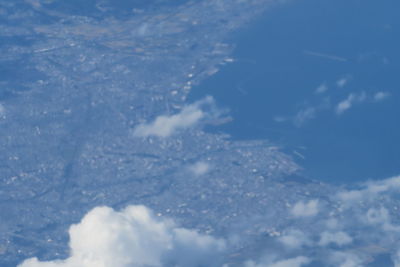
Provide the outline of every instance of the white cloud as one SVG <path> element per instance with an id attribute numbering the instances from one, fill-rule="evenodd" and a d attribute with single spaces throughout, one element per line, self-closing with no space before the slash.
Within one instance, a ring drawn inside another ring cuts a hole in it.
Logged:
<path id="1" fill-rule="evenodd" d="M 378 92 L 373 95 L 368 95 L 364 92 L 358 93 L 359 94 L 353 93 L 349 94 L 349 96 L 345 99 L 338 103 L 336 107 L 336 113 L 339 115 L 343 113 L 349 109 L 352 108 L 353 105 L 357 103 L 361 103 L 367 101 L 371 103 L 376 102 L 380 102 L 384 100 L 390 96 L 390 94 L 391 93 L 379 91 L 381 92 Z"/>
<path id="2" fill-rule="evenodd" d="M 159 267 L 169 265 L 184 267 L 197 266 L 221 266 L 219 259 L 225 249 L 225 241 L 182 228 L 177 227 L 173 222 L 167 219 L 156 218 L 150 210 L 143 206 L 130 206 L 119 212 L 107 207 L 97 207 L 84 216 L 80 223 L 70 227 L 70 257 L 64 260 L 58 260 L 47 262 L 41 262 L 36 258 L 32 258 L 23 262 L 19 267 L 138 267 Z"/>
<path id="3" fill-rule="evenodd" d="M 342 231 L 336 232 L 328 232 L 326 231 L 321 233 L 321 237 L 320 240 L 318 244 L 321 246 L 326 246 L 331 244 L 335 244 L 339 246 L 350 244 L 353 240 L 348 234 Z"/>
<path id="4" fill-rule="evenodd" d="M 245 263 L 245 267 L 300 267 L 310 263 L 312 261 L 308 258 L 303 256 L 299 256 L 297 257 L 279 261 L 273 262 L 268 262 L 270 261 L 265 262 L 257 263 L 253 261 L 248 261 Z"/>
<path id="5" fill-rule="evenodd" d="M 307 202 L 300 201 L 295 204 L 291 210 L 291 214 L 296 217 L 308 217 L 315 216 L 319 211 L 319 204 L 318 200 L 309 200 L 311 201 Z"/>
<path id="6" fill-rule="evenodd" d="M 314 51 L 306 50 L 302 53 L 313 56 L 327 59 L 337 61 L 344 62 L 348 61 L 348 59 L 338 56 L 330 54 L 318 52 Z"/>
<path id="7" fill-rule="evenodd" d="M 327 85 L 324 83 L 322 84 L 318 87 L 317 88 L 315 91 L 316 94 L 321 94 L 325 92 L 329 89 Z"/>
<path id="8" fill-rule="evenodd" d="M 338 252 L 340 251 L 332 253 L 332 254 L 330 258 L 331 260 L 332 266 L 339 267 L 360 267 L 364 266 L 363 261 L 356 255 L 346 252 Z"/>
<path id="9" fill-rule="evenodd" d="M 339 115 L 340 114 L 347 110 L 351 108 L 352 104 L 351 100 L 350 98 L 346 98 L 348 99 L 341 101 L 337 106 L 336 111 Z"/>
<path id="10" fill-rule="evenodd" d="M 343 191 L 338 193 L 337 196 L 339 200 L 344 202 L 346 204 L 351 204 L 355 202 L 359 201 L 364 198 L 365 195 L 363 195 L 368 193 L 369 192 L 362 190 L 352 190 L 348 191 Z"/>
<path id="11" fill-rule="evenodd" d="M 331 218 L 327 220 L 326 219 L 325 224 L 327 228 L 332 230 L 333 229 L 337 229 L 339 226 L 339 222 L 338 220 L 334 218 Z"/>
<path id="12" fill-rule="evenodd" d="M 338 193 L 335 198 L 341 202 L 343 208 L 349 209 L 360 203 L 365 204 L 367 203 L 372 204 L 377 202 L 375 201 L 381 201 L 385 198 L 390 198 L 394 194 L 398 194 L 400 190 L 400 175 L 383 180 L 377 181 L 371 181 L 363 184 L 361 188 L 357 190 L 343 191 Z M 361 222 L 370 225 L 379 226 L 384 231 L 393 232 L 400 232 L 400 226 L 394 225 L 392 223 L 389 210 L 382 206 L 378 208 L 374 207 L 369 208 L 366 213 L 361 216 Z"/>
<path id="13" fill-rule="evenodd" d="M 298 256 L 298 257 L 285 260 L 282 260 L 274 263 L 269 266 L 270 267 L 299 267 L 307 264 L 311 262 L 312 261 L 308 258 L 303 256 Z"/>
<path id="14" fill-rule="evenodd" d="M 373 97 L 374 101 L 379 102 L 384 100 L 390 96 L 390 93 L 387 92 L 383 92 L 382 91 L 375 93 L 375 95 Z"/>
<path id="15" fill-rule="evenodd" d="M 382 207 L 378 209 L 372 208 L 368 209 L 367 213 L 366 214 L 366 219 L 367 223 L 374 225 L 380 225 L 383 230 L 386 231 L 390 231 L 399 232 L 400 230 L 400 226 L 396 226 L 391 223 L 391 218 L 389 212 L 386 208 Z"/>
<path id="16" fill-rule="evenodd" d="M 336 107 L 336 113 L 339 115 L 343 113 L 349 109 L 356 103 L 360 103 L 365 101 L 366 97 L 366 96 L 365 92 L 362 92 L 358 94 L 352 93 L 345 99 L 338 103 Z"/>
<path id="17" fill-rule="evenodd" d="M 390 191 L 400 191 L 400 176 L 396 176 L 390 178 L 378 181 L 374 181 L 368 182 L 363 184 L 361 189 L 344 191 L 339 192 L 336 196 L 337 199 L 345 204 L 351 205 L 357 202 L 365 200 L 372 200 L 381 194 Z"/>
<path id="18" fill-rule="evenodd" d="M 278 238 L 279 242 L 280 242 L 288 248 L 291 249 L 298 249 L 305 245 L 309 245 L 312 243 L 311 242 L 303 232 L 298 230 L 291 230 L 286 233 L 280 237 Z"/>
<path id="19" fill-rule="evenodd" d="M 192 165 L 191 165 L 188 167 L 190 172 L 192 172 L 194 175 L 199 176 L 206 174 L 209 170 L 210 169 L 210 165 L 206 162 L 202 161 L 199 161 Z"/>
<path id="20" fill-rule="evenodd" d="M 143 36 L 147 34 L 149 31 L 149 24 L 145 23 L 143 24 L 139 27 L 137 29 L 137 33 L 139 36 Z"/>
<path id="21" fill-rule="evenodd" d="M 287 121 L 288 119 L 287 117 L 281 116 L 278 115 L 278 116 L 273 117 L 273 120 L 276 122 L 281 123 Z"/>
<path id="22" fill-rule="evenodd" d="M 167 137 L 172 135 L 179 130 L 183 130 L 194 126 L 208 115 L 200 108 L 205 105 L 210 105 L 214 103 L 213 97 L 207 97 L 202 100 L 196 102 L 190 105 L 184 107 L 179 113 L 172 115 L 161 115 L 156 118 L 153 122 L 141 124 L 135 127 L 133 134 L 138 137 L 156 136 L 161 137 Z"/>
<path id="23" fill-rule="evenodd" d="M 5 114 L 5 108 L 0 102 L 0 117 L 4 116 Z"/>
<path id="24" fill-rule="evenodd" d="M 396 254 L 392 256 L 392 262 L 393 260 L 394 267 L 400 267 L 400 250 L 399 250 L 395 253 Z"/>
<path id="25" fill-rule="evenodd" d="M 293 123 L 296 127 L 300 127 L 304 125 L 306 122 L 315 118 L 316 118 L 318 113 L 324 110 L 327 110 L 331 108 L 330 98 L 329 97 L 325 97 L 318 105 L 314 106 L 309 106 L 302 109 L 298 111 L 296 115 L 292 118 Z"/>
<path id="26" fill-rule="evenodd" d="M 389 214 L 386 208 L 381 207 L 380 209 L 371 208 L 367 211 L 366 218 L 368 223 L 373 224 L 383 224 L 388 222 L 389 220 Z"/>

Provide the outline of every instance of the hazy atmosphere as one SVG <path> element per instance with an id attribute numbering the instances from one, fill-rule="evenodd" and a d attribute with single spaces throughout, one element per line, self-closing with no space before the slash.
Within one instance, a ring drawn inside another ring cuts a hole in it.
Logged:
<path id="1" fill-rule="evenodd" d="M 400 132 L 399 113 L 400 22 L 398 1 L 324 0 L 81 0 L 0 0 L 0 267 L 317 267 L 321 266 L 360 267 L 400 266 Z"/>

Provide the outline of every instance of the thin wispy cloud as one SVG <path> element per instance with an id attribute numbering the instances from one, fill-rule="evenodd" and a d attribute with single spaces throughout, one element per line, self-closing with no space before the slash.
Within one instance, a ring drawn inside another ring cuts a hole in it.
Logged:
<path id="1" fill-rule="evenodd" d="M 253 261 L 249 261 L 245 263 L 244 267 L 299 267 L 304 266 L 310 263 L 311 259 L 307 257 L 302 256 L 298 256 L 298 257 L 281 260 L 276 261 L 266 260 L 262 261 L 258 263 Z"/>
<path id="2" fill-rule="evenodd" d="M 346 111 L 353 107 L 353 105 L 357 103 L 361 103 L 365 101 L 366 100 L 366 96 L 365 92 L 360 92 L 362 93 L 353 93 L 349 94 L 347 98 L 338 103 L 336 107 L 336 113 L 339 115 L 343 114 Z"/>
<path id="3" fill-rule="evenodd" d="M 399 249 L 396 254 L 392 256 L 393 264 L 394 262 L 394 267 L 399 267 L 400 265 L 400 249 Z"/>
<path id="4" fill-rule="evenodd" d="M 280 123 L 286 122 L 289 118 L 288 118 L 284 116 L 281 116 L 277 115 L 279 116 L 274 116 L 273 119 L 275 122 Z"/>
<path id="5" fill-rule="evenodd" d="M 315 119 L 320 112 L 325 110 L 329 110 L 331 107 L 330 98 L 328 97 L 324 97 L 321 101 L 321 102 L 316 105 L 312 106 L 308 106 L 300 110 L 293 116 L 292 121 L 295 127 L 301 127 L 309 121 Z"/>
<path id="6" fill-rule="evenodd" d="M 0 117 L 3 117 L 5 114 L 5 108 L 0 102 Z"/>
<path id="7" fill-rule="evenodd" d="M 295 115 L 293 119 L 293 123 L 296 127 L 300 127 L 306 122 L 316 117 L 316 108 L 312 107 L 308 107 L 306 108 L 301 110 Z"/>
<path id="8" fill-rule="evenodd" d="M 349 252 L 335 251 L 330 254 L 330 255 L 329 259 L 331 264 L 331 266 L 346 267 L 360 267 L 365 266 L 363 261 L 357 254 Z"/>
<path id="9" fill-rule="evenodd" d="M 335 61 L 343 62 L 347 62 L 349 60 L 345 58 L 335 55 L 324 53 L 313 51 L 306 50 L 302 52 L 307 55 L 318 57 Z"/>
<path id="10" fill-rule="evenodd" d="M 292 116 L 276 116 L 273 118 L 275 122 L 283 123 L 281 122 L 291 121 L 295 127 L 301 127 L 309 121 L 314 120 L 318 116 L 321 111 L 329 111 L 333 109 L 336 114 L 340 115 L 352 108 L 357 104 L 363 103 L 365 102 L 370 103 L 374 103 L 381 102 L 391 96 L 390 92 L 380 91 L 372 94 L 362 91 L 358 93 L 354 92 L 350 93 L 346 98 L 340 101 L 335 105 L 331 105 L 331 100 L 332 96 L 324 94 L 330 89 L 325 81 L 319 85 L 314 91 L 314 95 L 325 95 L 325 97 L 319 99 L 319 103 L 315 104 L 308 105 L 298 110 L 296 114 Z M 350 75 L 341 78 L 336 81 L 336 86 L 340 88 L 344 87 L 348 84 L 351 79 Z M 330 94 L 334 94 L 333 90 Z"/>
<path id="11" fill-rule="evenodd" d="M 375 94 L 373 97 L 374 101 L 379 102 L 384 100 L 388 98 L 389 96 L 390 98 L 390 93 L 381 91 L 376 93 Z"/>
<path id="12" fill-rule="evenodd" d="M 340 88 L 342 88 L 346 86 L 350 80 L 350 77 L 343 77 L 336 81 L 336 85 Z"/>
<path id="13" fill-rule="evenodd" d="M 326 83 L 324 83 L 322 84 L 316 88 L 315 93 L 317 94 L 321 94 L 326 92 L 326 90 L 327 92 L 329 88 Z"/>
<path id="14" fill-rule="evenodd" d="M 362 91 L 358 93 L 354 92 L 349 94 L 346 98 L 338 102 L 334 105 L 331 104 L 331 97 L 327 96 L 321 99 L 319 104 L 314 105 L 310 105 L 300 109 L 294 116 L 276 116 L 272 119 L 276 122 L 280 123 L 288 121 L 292 122 L 294 126 L 298 127 L 302 127 L 308 122 L 314 119 L 318 116 L 321 111 L 329 111 L 333 110 L 337 115 L 341 115 L 351 109 L 356 105 L 364 103 L 376 103 L 381 102 L 385 100 L 391 96 L 390 92 L 381 91 L 371 94 Z M 315 90 L 315 94 L 319 95 L 329 89 L 325 84 L 323 84 Z M 348 79 L 342 79 L 337 82 L 341 85 L 339 86 L 344 86 Z"/>
<path id="15" fill-rule="evenodd" d="M 346 111 L 352 108 L 355 104 L 366 103 L 374 103 L 381 102 L 390 97 L 390 93 L 381 91 L 379 91 L 372 95 L 371 94 L 369 95 L 364 92 L 358 93 L 350 93 L 347 98 L 339 102 L 336 106 L 336 114 L 340 115 L 344 113 Z"/>

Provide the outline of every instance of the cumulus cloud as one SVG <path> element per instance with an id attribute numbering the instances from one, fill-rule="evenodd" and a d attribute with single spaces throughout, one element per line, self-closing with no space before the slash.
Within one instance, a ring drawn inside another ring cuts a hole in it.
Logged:
<path id="1" fill-rule="evenodd" d="M 360 189 L 357 190 L 341 191 L 334 197 L 341 202 L 343 208 L 350 209 L 356 205 L 361 204 L 365 205 L 366 204 L 372 205 L 378 201 L 380 202 L 384 199 L 389 197 L 394 194 L 398 194 L 400 190 L 400 175 L 383 180 L 366 182 L 362 185 Z M 400 232 L 400 226 L 393 224 L 389 210 L 382 206 L 376 207 L 376 204 L 370 207 L 366 212 L 362 214 L 360 219 L 363 224 L 371 225 L 378 229 L 377 227 L 386 232 Z"/>
<path id="2" fill-rule="evenodd" d="M 140 124 L 135 128 L 133 132 L 134 136 L 141 137 L 154 136 L 163 137 L 167 137 L 172 135 L 178 131 L 186 129 L 194 126 L 198 124 L 201 120 L 205 118 L 208 114 L 201 109 L 204 105 L 210 105 L 214 103 L 214 101 L 212 97 L 209 96 L 190 105 L 185 106 L 179 113 L 172 115 L 161 115 L 156 118 L 153 122 Z"/>
<path id="3" fill-rule="evenodd" d="M 300 201 L 295 204 L 291 210 L 291 214 L 295 217 L 308 217 L 315 216 L 319 211 L 319 204 L 318 200 L 311 200 L 307 202 Z"/>
<path id="4" fill-rule="evenodd" d="M 200 176 L 205 174 L 209 171 L 210 167 L 210 166 L 207 162 L 201 161 L 195 163 L 194 164 L 189 166 L 188 168 L 190 172 L 197 176 Z"/>
<path id="5" fill-rule="evenodd" d="M 273 262 L 269 261 L 258 263 L 257 263 L 253 261 L 248 261 L 245 263 L 245 267 L 300 267 L 310 263 L 311 261 L 308 257 L 300 256 L 297 257 Z"/>
<path id="6" fill-rule="evenodd" d="M 298 249 L 304 246 L 305 245 L 309 245 L 312 243 L 311 242 L 307 236 L 301 231 L 297 230 L 291 230 L 286 233 L 278 238 L 279 242 L 280 242 L 286 247 L 290 249 Z"/>
<path id="7" fill-rule="evenodd" d="M 336 113 L 339 115 L 343 113 L 349 109 L 356 103 L 360 103 L 365 101 L 366 100 L 366 96 L 365 92 L 362 92 L 358 94 L 354 93 L 351 93 L 348 97 L 337 104 L 336 109 Z"/>
<path id="8" fill-rule="evenodd" d="M 42 262 L 35 258 L 28 259 L 17 267 L 139 267 L 151 267 L 174 266 L 186 267 L 205 266 L 221 266 L 220 257 L 225 249 L 225 241 L 187 229 L 177 227 L 173 222 L 167 219 L 157 218 L 150 210 L 143 206 L 130 206 L 119 212 L 107 207 L 98 207 L 87 213 L 79 224 L 73 225 L 69 228 L 70 242 L 70 257 L 64 260 L 58 260 L 46 262 Z"/>
<path id="9" fill-rule="evenodd" d="M 365 197 L 365 195 L 369 193 L 368 190 L 351 190 L 347 191 L 343 191 L 338 193 L 337 196 L 339 200 L 344 202 L 346 204 L 351 204 L 355 202 L 359 201 Z"/>
<path id="10" fill-rule="evenodd" d="M 342 231 L 336 232 L 330 232 L 326 231 L 321 233 L 321 237 L 319 243 L 317 243 L 321 246 L 326 246 L 332 244 L 336 244 L 334 245 L 341 246 L 346 245 L 351 243 L 353 240 L 348 234 Z"/>
<path id="11" fill-rule="evenodd" d="M 373 224 L 384 224 L 388 222 L 389 220 L 389 214 L 386 208 L 382 207 L 379 209 L 371 208 L 367 211 L 366 218 L 368 223 Z"/>
<path id="12" fill-rule="evenodd" d="M 363 262 L 364 261 L 357 256 L 357 255 L 347 252 L 343 252 L 337 251 L 338 252 L 333 252 L 330 258 L 332 265 L 332 266 L 345 267 L 360 267 L 364 266 Z"/>
<path id="13" fill-rule="evenodd" d="M 395 176 L 390 178 L 382 180 L 376 181 L 371 181 L 363 184 L 360 189 L 356 190 L 347 190 L 339 192 L 336 196 L 337 199 L 345 204 L 351 205 L 357 202 L 364 200 L 372 200 L 383 193 L 390 191 L 396 191 L 396 192 L 400 190 L 400 176 Z"/>
<path id="14" fill-rule="evenodd" d="M 400 226 L 396 226 L 392 224 L 391 219 L 389 212 L 386 208 L 382 207 L 378 208 L 380 209 L 372 208 L 368 209 L 367 213 L 366 214 L 366 222 L 373 225 L 380 225 L 383 230 L 386 231 L 390 231 L 399 232 L 400 230 Z"/>

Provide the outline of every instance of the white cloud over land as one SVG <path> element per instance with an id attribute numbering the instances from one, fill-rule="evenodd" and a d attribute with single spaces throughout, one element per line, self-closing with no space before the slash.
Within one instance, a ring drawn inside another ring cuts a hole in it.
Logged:
<path id="1" fill-rule="evenodd" d="M 194 126 L 198 124 L 201 120 L 209 115 L 200 108 L 205 105 L 210 105 L 214 103 L 214 101 L 212 97 L 209 96 L 190 105 L 185 106 L 179 113 L 172 115 L 161 115 L 156 118 L 153 122 L 140 124 L 134 130 L 133 135 L 139 137 L 155 136 L 162 137 L 167 137 L 172 135 L 179 130 L 183 130 Z"/>
<path id="2" fill-rule="evenodd" d="M 70 257 L 64 260 L 58 260 L 46 262 L 42 262 L 35 258 L 28 259 L 17 267 L 149 267 L 174 266 L 184 267 L 207 266 L 221 266 L 220 258 L 226 246 L 224 240 L 201 234 L 195 231 L 177 227 L 171 220 L 158 218 L 148 209 L 143 206 L 130 206 L 119 212 L 107 207 L 98 207 L 86 214 L 80 223 L 70 227 Z"/>
<path id="3" fill-rule="evenodd" d="M 311 241 L 310 240 L 302 231 L 296 230 L 290 230 L 285 234 L 278 238 L 279 242 L 283 244 L 286 247 L 292 249 L 298 249 L 306 245 L 311 245 Z"/>
<path id="4" fill-rule="evenodd" d="M 202 161 L 200 161 L 193 164 L 188 167 L 189 171 L 196 176 L 200 176 L 206 174 L 210 169 L 210 164 L 207 164 L 209 163 Z"/>
<path id="5" fill-rule="evenodd" d="M 282 260 L 274 262 L 269 261 L 258 263 L 257 263 L 253 261 L 248 261 L 245 263 L 245 267 L 300 267 L 308 264 L 312 261 L 308 258 L 303 256 L 298 256 L 298 257 Z"/>
<path id="6" fill-rule="evenodd" d="M 295 217 L 309 217 L 317 215 L 319 211 L 319 204 L 318 200 L 314 199 L 307 202 L 300 201 L 295 204 L 291 210 L 291 214 Z"/>
<path id="7" fill-rule="evenodd" d="M 326 246 L 330 244 L 334 244 L 338 246 L 341 246 L 349 244 L 353 241 L 351 237 L 346 233 L 342 231 L 336 232 L 328 232 L 326 231 L 321 234 L 321 238 L 319 242 L 319 245 L 324 246 Z"/>
<path id="8" fill-rule="evenodd" d="M 4 106 L 0 103 L 0 116 L 3 116 L 5 112 L 5 110 Z"/>
<path id="9" fill-rule="evenodd" d="M 395 176 L 390 178 L 382 180 L 375 181 L 371 181 L 364 184 L 361 189 L 355 190 L 343 191 L 339 192 L 336 196 L 337 200 L 341 201 L 344 204 L 349 205 L 353 205 L 360 201 L 371 201 L 375 199 L 383 194 L 388 195 L 391 193 L 398 193 L 400 190 L 400 176 Z"/>

